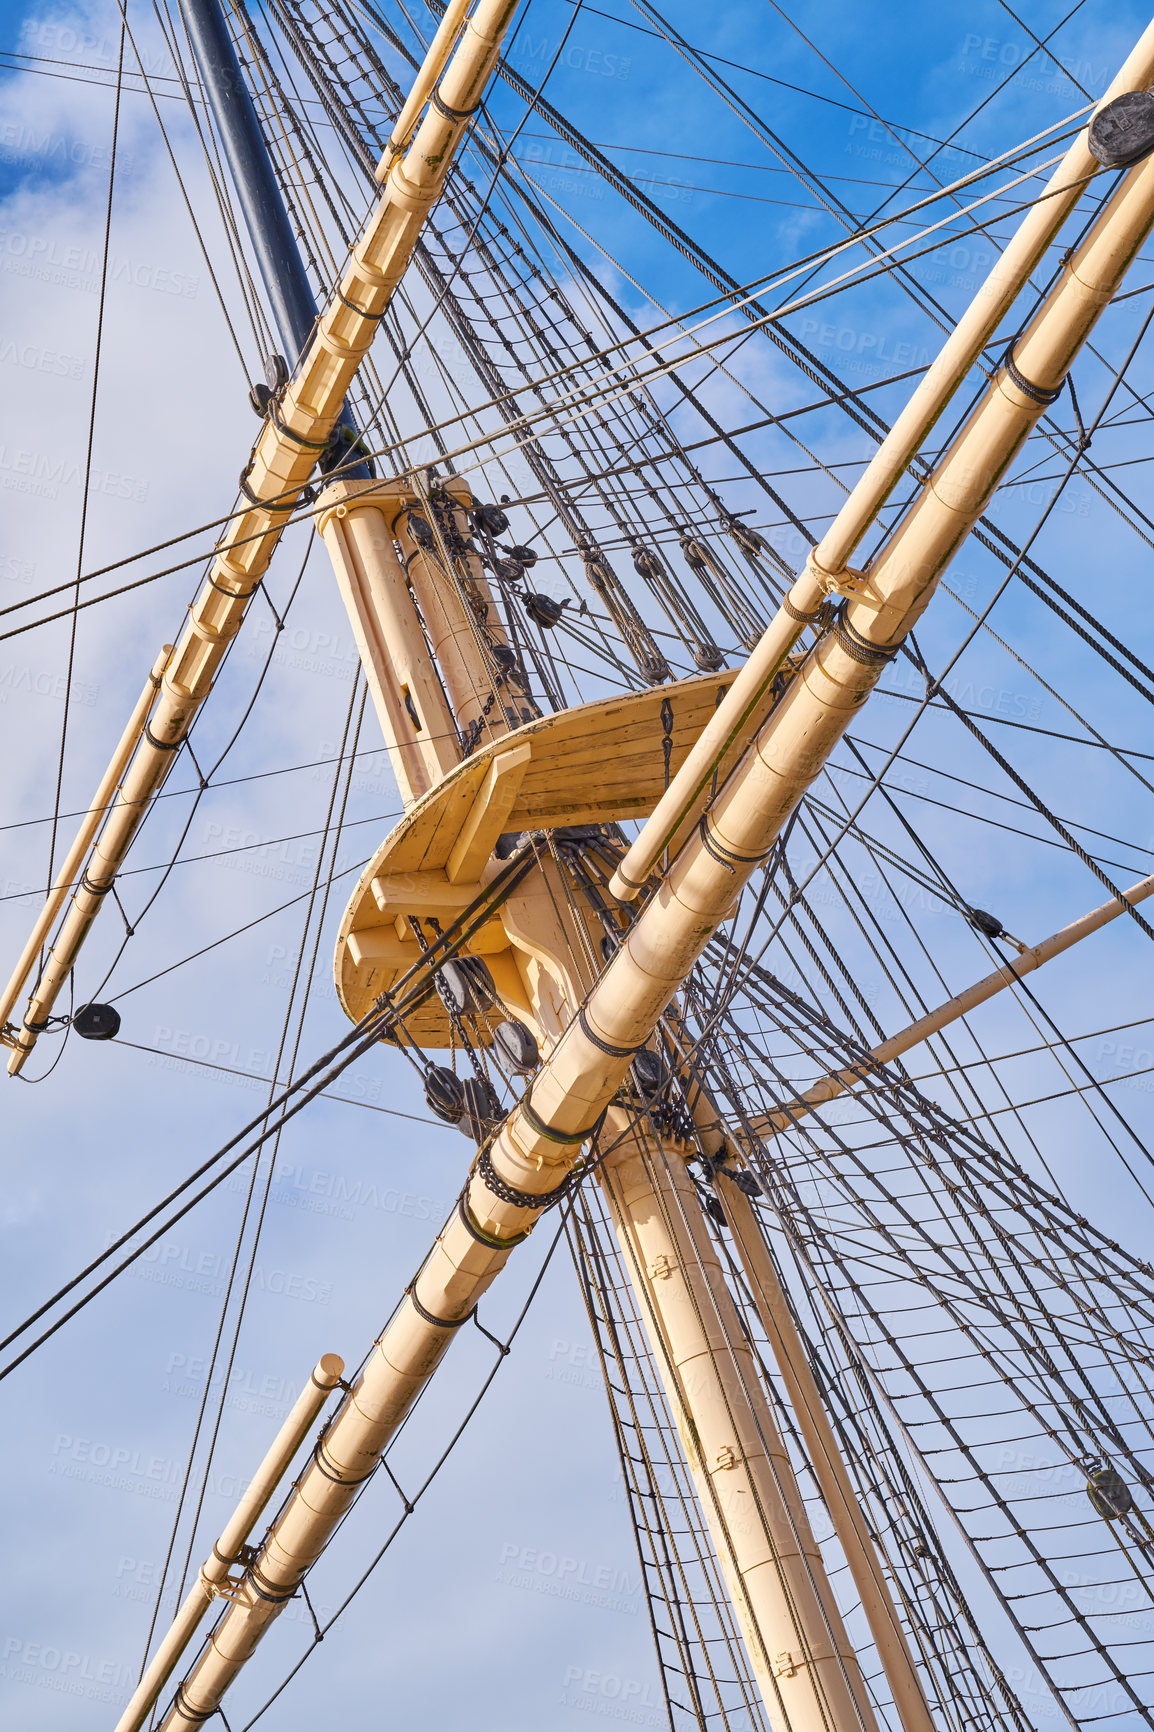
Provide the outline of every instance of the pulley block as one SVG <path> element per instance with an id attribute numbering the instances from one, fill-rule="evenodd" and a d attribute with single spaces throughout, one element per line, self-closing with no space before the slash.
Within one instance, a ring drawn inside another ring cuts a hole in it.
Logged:
<path id="1" fill-rule="evenodd" d="M 503 534 L 508 528 L 509 521 L 507 515 L 499 506 L 490 503 L 474 504 L 471 514 L 477 526 L 492 537 Z"/>
<path id="2" fill-rule="evenodd" d="M 497 1003 L 496 985 L 488 968 L 481 957 L 461 956 L 442 964 L 433 976 L 437 992 L 448 1012 L 458 1015 L 475 1014 L 491 1007 Z"/>
<path id="3" fill-rule="evenodd" d="M 1128 1514 L 1133 1507 L 1133 1497 L 1128 1487 L 1117 1470 L 1111 1465 L 1107 1465 L 1088 1475 L 1086 1487 L 1087 1495 L 1095 1511 L 1107 1521 L 1112 1521 Z"/>
<path id="4" fill-rule="evenodd" d="M 633 1059 L 631 1069 L 634 1082 L 643 1099 L 651 1100 L 659 1094 L 667 1079 L 667 1069 L 660 1055 L 647 1048 L 642 1048 Z"/>
<path id="5" fill-rule="evenodd" d="M 540 1052 L 536 1037 L 528 1026 L 516 1020 L 510 1020 L 499 1024 L 494 1033 L 494 1046 L 496 1054 L 508 1069 L 519 1075 L 529 1075 L 536 1071 L 540 1062 Z"/>
<path id="6" fill-rule="evenodd" d="M 1117 169 L 1132 166 L 1154 152 L 1154 93 L 1146 90 L 1125 92 L 1103 108 L 1094 118 L 1090 125 L 1088 143 L 1091 155 L 1106 168 Z"/>
<path id="7" fill-rule="evenodd" d="M 432 1066 L 426 1075 L 424 1091 L 427 1106 L 438 1117 L 449 1124 L 459 1124 L 465 1111 L 465 1098 L 463 1084 L 452 1070 L 444 1066 Z"/>
<path id="8" fill-rule="evenodd" d="M 550 629 L 556 626 L 561 620 L 565 603 L 543 594 L 535 593 L 527 593 L 524 597 L 525 610 L 531 619 L 543 629 Z"/>
<path id="9" fill-rule="evenodd" d="M 463 1134 L 471 1135 L 478 1144 L 484 1141 L 491 1131 L 506 1115 L 495 1090 L 486 1078 L 468 1078 L 463 1081 L 464 1110 L 458 1125 Z"/>
<path id="10" fill-rule="evenodd" d="M 74 1012 L 71 1023 L 73 1031 L 79 1036 L 87 1040 L 105 1041 L 115 1038 L 121 1028 L 121 1016 L 114 1006 L 90 1002 Z"/>

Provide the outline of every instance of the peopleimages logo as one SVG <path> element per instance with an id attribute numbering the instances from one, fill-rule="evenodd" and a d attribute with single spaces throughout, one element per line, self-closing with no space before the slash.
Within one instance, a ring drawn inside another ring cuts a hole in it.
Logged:
<path id="1" fill-rule="evenodd" d="M 317 843 L 309 838 L 266 839 L 254 830 L 212 821 L 205 826 L 204 840 L 214 857 L 213 866 L 306 887 L 316 866 Z"/>
<path id="2" fill-rule="evenodd" d="M 61 486 L 84 487 L 84 471 L 79 463 L 33 450 L 15 449 L 0 444 L 0 484 L 6 489 L 55 500 Z M 93 466 L 88 472 L 87 489 L 90 496 L 100 495 L 143 503 L 147 499 L 149 484 L 147 480 Z"/>
<path id="3" fill-rule="evenodd" d="M 28 586 L 34 581 L 37 568 L 35 562 L 9 555 L 0 555 L 0 577 L 10 582 L 24 586 Z"/>
<path id="4" fill-rule="evenodd" d="M 177 1460 L 103 1440 L 79 1437 L 62 1433 L 55 1437 L 49 1471 L 55 1476 L 101 1486 L 156 1501 L 174 1502 L 183 1470 Z"/>
<path id="5" fill-rule="evenodd" d="M 1098 63 L 1068 55 L 1055 56 L 1047 51 L 1039 51 L 1037 40 L 1027 43 L 969 32 L 964 39 L 961 50 L 961 68 L 963 72 L 999 83 L 1011 79 L 1014 91 L 1056 93 L 1064 88 L 1063 72 L 1092 95 L 1100 94 L 1112 73 L 1109 62 Z"/>
<path id="6" fill-rule="evenodd" d="M 545 1373 L 546 1380 L 562 1383 L 568 1386 L 600 1391 L 603 1387 L 600 1358 L 593 1343 L 575 1343 L 563 1338 L 554 1338 L 549 1355 L 550 1363 Z"/>
<path id="7" fill-rule="evenodd" d="M 616 53 L 572 43 L 564 45 L 557 62 L 562 67 L 620 81 L 629 80 L 633 60 Z M 556 50 L 547 38 L 536 39 L 526 31 L 516 39 L 510 51 L 512 62 L 524 69 L 533 66 L 545 67 L 552 61 Z"/>
<path id="8" fill-rule="evenodd" d="M 658 1727 L 669 1724 L 666 1715 L 652 1711 L 662 1706 L 652 1697 L 649 1682 L 578 1665 L 570 1665 L 565 1669 L 560 1705 L 632 1725 Z"/>
<path id="9" fill-rule="evenodd" d="M 72 703 L 92 707 L 98 702 L 100 687 L 74 678 L 70 683 L 65 673 L 33 668 L 30 664 L 0 663 L 0 704 L 7 703 L 12 695 L 24 694 L 63 701 L 67 695 Z"/>
<path id="10" fill-rule="evenodd" d="M 270 1194 L 271 1201 L 317 1214 L 337 1214 L 340 1218 L 353 1219 L 361 1209 L 371 1209 L 423 1222 L 444 1220 L 451 1206 L 447 1201 L 331 1171 L 306 1169 L 299 1165 L 288 1162 L 276 1168 L 276 1182 Z"/>
<path id="11" fill-rule="evenodd" d="M 100 1439 L 77 1437 L 62 1433 L 56 1435 L 48 1468 L 51 1475 L 144 1497 L 153 1501 L 176 1503 L 187 1466 L 183 1460 L 152 1454 L 145 1450 Z M 207 1479 L 207 1494 L 233 1505 L 247 1492 L 250 1481 L 236 1472 L 211 1470 Z"/>
<path id="12" fill-rule="evenodd" d="M 626 1569 L 510 1542 L 502 1546 L 496 1580 L 501 1585 L 552 1596 L 605 1610 L 636 1614 L 640 1606 L 641 1580 L 632 1577 Z"/>
<path id="13" fill-rule="evenodd" d="M 77 381 L 82 379 L 87 368 L 87 362 L 81 358 L 31 343 L 20 343 L 9 339 L 0 341 L 0 364 L 14 365 L 29 370 Z"/>
<path id="14" fill-rule="evenodd" d="M 154 1601 L 161 1582 L 161 1569 L 158 1563 L 129 1556 L 120 1556 L 116 1570 L 116 1578 L 112 1591 L 113 1597 L 124 1598 L 140 1602 Z"/>
<path id="15" fill-rule="evenodd" d="M 1154 1050 L 1103 1038 L 1098 1044 L 1096 1072 L 1100 1081 L 1106 1081 L 1148 1093 L 1154 1093 L 1154 1076 L 1149 1074 L 1154 1064 Z"/>
<path id="16" fill-rule="evenodd" d="M 25 44 L 25 52 L 36 49 L 58 56 L 83 59 L 116 66 L 122 48 L 116 35 L 99 37 L 64 23 L 25 17 L 21 25 L 20 35 Z M 154 76 L 174 76 L 177 68 L 166 50 L 150 49 L 144 42 L 133 41 L 133 59 L 138 60 L 144 72 Z"/>
<path id="17" fill-rule="evenodd" d="M 218 1390 L 226 1383 L 224 1406 L 230 1410 L 246 1412 L 280 1420 L 286 1416 L 299 1394 L 299 1379 L 252 1371 L 240 1366 L 234 1366 L 225 1374 L 219 1370 L 213 1375 L 212 1386 Z M 204 1396 L 209 1363 L 204 1357 L 174 1352 L 169 1355 L 161 1392 L 182 1398 L 201 1400 Z"/>
<path id="18" fill-rule="evenodd" d="M 0 125 L 0 159 L 16 166 L 33 166 L 42 162 L 60 168 L 69 166 L 107 168 L 111 160 L 108 146 L 91 144 L 84 140 L 51 130 L 41 131 L 20 121 L 10 121 Z M 117 173 L 134 174 L 137 164 L 129 152 L 117 151 Z"/>
<path id="19" fill-rule="evenodd" d="M 272 661 L 279 666 L 346 681 L 353 680 L 360 667 L 359 651 L 353 639 L 334 632 L 298 626 L 284 628 L 277 636 Z M 267 640 L 274 631 L 273 622 L 260 615 L 255 619 L 245 650 L 247 656 L 264 658 L 268 652 Z"/>
<path id="20" fill-rule="evenodd" d="M 172 1241 L 164 1241 L 148 1248 L 133 1265 L 131 1272 L 136 1278 L 211 1297 L 222 1297 L 230 1265 L 230 1257 L 208 1249 L 203 1250 Z M 252 1271 L 252 1290 L 303 1302 L 326 1304 L 331 1300 L 332 1285 L 302 1273 L 268 1268 L 258 1263 Z"/>
<path id="21" fill-rule="evenodd" d="M 0 269 L 33 280 L 90 293 L 99 293 L 101 278 L 101 255 L 92 249 L 41 234 L 30 234 L 0 227 Z M 108 257 L 108 284 L 124 284 L 186 299 L 196 299 L 200 279 L 147 260 L 113 253 Z"/>
<path id="22" fill-rule="evenodd" d="M 854 362 L 845 364 L 852 370 L 865 357 L 869 366 L 910 367 L 928 367 L 932 358 L 928 348 L 907 340 L 894 341 L 889 334 L 871 330 L 861 330 L 808 318 L 801 321 L 800 334 L 802 341 L 824 350 L 835 350 L 858 359 Z"/>
<path id="23" fill-rule="evenodd" d="M 127 1698 L 135 1682 L 136 1669 L 130 1664 L 73 1650 L 53 1642 L 36 1641 L 22 1636 L 9 1636 L 4 1640 L 0 1675 L 11 1681 L 116 1705 Z"/>

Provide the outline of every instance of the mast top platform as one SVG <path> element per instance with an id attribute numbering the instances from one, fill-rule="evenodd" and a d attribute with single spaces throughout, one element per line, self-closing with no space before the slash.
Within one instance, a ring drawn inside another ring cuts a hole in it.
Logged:
<path id="1" fill-rule="evenodd" d="M 338 999 L 354 1022 L 371 1010 L 374 999 L 419 960 L 420 953 L 408 916 L 434 916 L 447 925 L 477 898 L 501 835 L 646 818 L 666 788 L 664 705 L 671 716 L 669 774 L 675 773 L 737 673 L 725 670 L 605 699 L 537 719 L 485 745 L 453 769 L 406 813 L 367 865 L 351 897 L 339 931 L 334 968 Z M 482 954 L 498 976 L 515 967 L 499 911 L 463 948 L 467 953 Z M 452 1032 L 442 1004 L 433 996 L 409 1018 L 409 1036 L 423 1045 L 449 1046 Z M 719 768 L 719 783 L 740 753 L 740 741 Z"/>

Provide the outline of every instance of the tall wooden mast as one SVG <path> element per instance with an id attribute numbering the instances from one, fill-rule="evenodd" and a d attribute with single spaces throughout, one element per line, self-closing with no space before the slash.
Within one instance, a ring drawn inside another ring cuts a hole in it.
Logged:
<path id="1" fill-rule="evenodd" d="M 679 850 L 602 968 L 592 911 L 567 896 L 549 849 L 468 948 L 484 956 L 504 1011 L 530 1027 L 543 1055 L 520 1103 L 484 1142 L 455 1209 L 179 1691 L 163 1726 L 197 1723 L 210 1713 L 280 1606 L 290 1597 L 481 1296 L 594 1143 L 599 1175 L 771 1721 L 785 1729 L 873 1727 L 873 1713 L 761 1383 L 746 1347 L 684 1163 L 689 1147 L 645 1130 L 628 1080 L 709 937 L 732 915 L 742 888 L 929 601 L 939 578 L 1067 371 L 1154 221 L 1154 162 L 1126 172 L 909 511 L 862 574 L 843 563 L 888 490 L 870 474 L 845 510 L 858 524 L 828 566 L 817 552 L 711 724 L 711 754 L 674 777 L 659 847 L 636 869 L 647 836 L 618 867 L 615 886 L 627 895 L 666 846 Z M 531 848 L 558 826 L 638 814 L 604 769 L 652 714 L 650 693 L 552 717 L 528 713 L 497 609 L 469 543 L 471 497 L 460 483 L 337 484 L 322 500 L 321 528 L 354 623 L 407 811 L 364 875 L 343 922 L 335 973 L 348 1012 L 359 1016 L 418 955 L 416 922 L 466 910 L 500 868 L 496 845 Z M 868 1589 L 875 1636 L 903 1727 L 925 1732 L 932 1722 L 916 1669 L 834 1443 L 750 1222 L 725 1186 L 726 1213 L 811 1448 L 824 1459 L 823 1485 L 856 1579 Z M 1091 161 L 1085 137 L 1075 146 L 1046 220 L 1033 219 L 1012 263 L 1020 285 L 1071 207 Z M 771 706 L 751 690 L 808 629 L 812 639 L 785 693 Z M 947 402 L 957 356 L 915 418 L 924 431 Z M 977 353 L 996 319 L 988 300 L 965 339 Z M 460 744 L 459 761 L 440 775 L 448 719 Z M 423 1045 L 448 1044 L 434 1009 L 419 1032 Z M 728 769 L 700 822 L 700 788 Z M 817 610 L 832 593 L 842 602 L 828 626 Z M 1154 78 L 1147 40 L 1138 83 Z M 692 703 L 692 681 L 668 698 Z"/>
<path id="2" fill-rule="evenodd" d="M 482 1141 L 459 1202 L 260 1543 L 244 1550 L 240 1517 L 228 1529 L 234 1575 L 212 1569 L 120 1722 L 119 1732 L 142 1725 L 213 1596 L 225 1607 L 159 1723 L 165 1728 L 203 1724 L 316 1560 L 483 1293 L 594 1149 L 597 1171 L 771 1721 L 780 1732 L 875 1732 L 874 1712 L 768 1399 L 684 1167 L 693 1142 L 651 1129 L 629 1080 L 702 952 L 933 596 L 937 582 L 1048 404 L 1154 223 L 1154 159 L 1126 169 L 904 518 L 862 572 L 847 565 L 855 547 L 1098 166 L 1089 132 L 1078 139 L 1040 204 L 796 583 L 758 649 L 706 725 L 717 680 L 685 682 L 664 694 L 680 730 L 671 785 L 606 775 L 611 756 L 625 764 L 653 718 L 652 692 L 553 716 L 537 715 L 469 536 L 475 502 L 463 484 L 413 476 L 385 483 L 348 475 L 323 495 L 320 525 L 356 635 L 407 813 L 362 877 L 342 924 L 335 967 L 340 998 L 357 1017 L 420 957 L 419 921 L 469 911 L 513 849 L 534 865 L 464 950 L 484 957 L 503 1010 L 531 1031 L 540 1054 L 521 1101 Z M 157 698 L 138 707 L 139 743 L 130 763 L 122 743 L 117 792 L 12 1045 L 11 1071 L 30 1052 L 146 809 L 212 680 L 342 404 L 498 55 L 515 0 L 479 0 L 474 12 L 450 7 L 382 167 L 385 192 L 259 437 L 245 483 L 246 504 L 223 536 L 212 575 L 173 653 L 157 665 Z M 853 1572 L 905 1732 L 928 1732 L 933 1722 L 903 1631 L 763 1248 L 752 1212 L 723 1187 L 725 1212 Z M 547 840 L 556 830 L 635 817 L 649 822 L 627 853 L 606 833 L 584 839 L 614 854 L 612 884 L 622 904 L 648 894 L 605 963 L 592 903 L 569 895 Z M 1154 82 L 1154 27 L 1103 100 Z M 419 1027 L 423 1045 L 446 1044 L 450 1027 L 434 1008 Z M 771 684 L 790 650 L 794 675 L 782 695 Z M 5 1016 L 22 990 L 27 968 L 7 991 Z"/>

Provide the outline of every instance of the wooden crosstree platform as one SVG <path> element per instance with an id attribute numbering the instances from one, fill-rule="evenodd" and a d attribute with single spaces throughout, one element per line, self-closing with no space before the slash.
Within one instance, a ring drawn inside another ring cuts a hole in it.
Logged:
<path id="1" fill-rule="evenodd" d="M 341 1004 L 354 1021 L 368 1013 L 376 996 L 417 962 L 421 954 L 407 917 L 435 917 L 446 926 L 471 906 L 496 868 L 492 852 L 502 834 L 647 818 L 666 787 L 665 720 L 671 713 L 669 775 L 675 774 L 737 672 L 725 671 L 606 699 L 535 720 L 477 750 L 416 803 L 384 841 L 360 878 L 342 921 L 336 948 L 335 981 Z M 498 911 L 474 936 L 464 950 L 484 955 L 503 992 L 519 998 L 516 948 Z M 440 1001 L 432 997 L 408 1019 L 411 1038 L 423 1046 L 449 1046 L 451 1029 Z M 741 751 L 739 742 L 719 772 L 723 778 Z"/>

